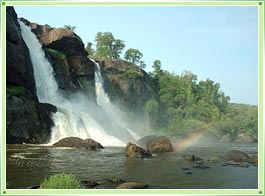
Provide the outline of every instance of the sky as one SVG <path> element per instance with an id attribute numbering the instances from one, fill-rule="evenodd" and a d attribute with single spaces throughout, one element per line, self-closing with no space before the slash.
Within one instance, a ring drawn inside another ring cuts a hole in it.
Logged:
<path id="1" fill-rule="evenodd" d="M 80 36 L 85 45 L 89 42 L 95 43 L 94 40 L 97 32 L 112 32 L 116 39 L 124 40 L 126 45 L 124 52 L 129 48 L 135 48 L 140 50 L 143 54 L 143 59 L 147 65 L 145 71 L 152 71 L 153 60 L 160 60 L 162 63 L 162 69 L 179 74 L 185 71 L 190 71 L 198 76 L 198 80 L 205 80 L 208 78 L 212 80 L 216 83 L 220 83 L 220 90 L 230 97 L 232 103 L 242 103 L 256 105 L 258 104 L 258 10 L 257 6 L 14 6 L 19 17 L 24 17 L 30 21 L 40 24 L 48 24 L 53 27 L 62 27 L 65 25 L 77 26 L 75 33 Z"/>

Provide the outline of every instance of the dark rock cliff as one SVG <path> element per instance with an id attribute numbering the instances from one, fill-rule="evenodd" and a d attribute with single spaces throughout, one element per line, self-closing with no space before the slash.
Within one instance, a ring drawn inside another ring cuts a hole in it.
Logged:
<path id="1" fill-rule="evenodd" d="M 6 143 L 47 143 L 50 137 L 51 128 L 53 125 L 51 118 L 51 113 L 55 112 L 56 108 L 52 105 L 39 103 L 35 91 L 35 83 L 33 74 L 33 70 L 28 49 L 21 36 L 20 31 L 20 27 L 17 20 L 17 15 L 12 7 L 7 7 L 6 22 L 6 83 L 7 87 L 6 96 Z"/>
<path id="2" fill-rule="evenodd" d="M 59 88 L 70 91 L 75 91 L 81 88 L 83 88 L 91 98 L 95 97 L 94 80 L 94 63 L 87 58 L 87 53 L 84 48 L 84 45 L 80 37 L 70 30 L 65 28 L 54 28 L 46 24 L 45 25 L 41 25 L 34 23 L 32 23 L 25 19 L 21 18 L 20 20 L 24 22 L 26 25 L 30 26 L 32 30 L 36 35 L 42 44 L 45 51 L 54 69 L 55 74 L 55 78 L 59 86 Z"/>

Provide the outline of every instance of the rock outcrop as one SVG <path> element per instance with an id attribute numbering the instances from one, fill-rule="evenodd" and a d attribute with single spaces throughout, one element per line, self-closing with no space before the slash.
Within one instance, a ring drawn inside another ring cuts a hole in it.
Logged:
<path id="1" fill-rule="evenodd" d="M 170 141 L 167 137 L 163 136 L 158 136 L 160 137 L 157 137 L 148 141 L 146 144 L 146 147 L 147 151 L 151 152 L 152 153 L 157 153 L 172 152 L 173 150 L 173 149 L 172 145 Z"/>
<path id="2" fill-rule="evenodd" d="M 129 118 L 136 119 L 138 120 L 134 122 L 139 122 L 144 116 L 139 114 L 144 114 L 144 107 L 147 101 L 151 99 L 156 99 L 156 94 L 153 85 L 146 72 L 138 67 L 132 63 L 122 60 L 113 59 L 105 58 L 99 58 L 101 59 L 96 59 L 100 64 L 102 68 L 102 74 L 105 80 L 105 89 L 109 96 L 111 101 L 114 103 L 118 103 L 122 108 L 124 110 L 129 112 L 131 116 Z M 139 129 L 139 123 L 134 127 Z"/>
<path id="3" fill-rule="evenodd" d="M 88 149 L 93 150 L 103 149 L 104 147 L 99 143 L 91 139 L 86 139 L 84 140 L 80 138 L 76 137 L 66 137 L 68 138 L 64 138 L 57 142 L 53 144 L 53 146 L 60 147 L 69 147 L 80 148 L 84 148 Z"/>
<path id="4" fill-rule="evenodd" d="M 224 160 L 229 161 L 241 162 L 246 161 L 249 159 L 249 156 L 245 153 L 241 151 L 234 150 L 230 150 L 232 151 L 227 152 L 223 157 Z"/>
<path id="5" fill-rule="evenodd" d="M 76 91 L 78 89 L 82 89 L 86 91 L 91 98 L 95 97 L 94 81 L 94 77 L 95 65 L 91 60 L 87 58 L 87 53 L 84 48 L 84 45 L 80 37 L 71 30 L 64 28 L 54 28 L 48 25 L 41 25 L 34 23 L 32 23 L 25 19 L 21 18 L 20 20 L 24 22 L 26 25 L 30 26 L 32 30 L 36 35 L 42 44 L 47 56 L 49 59 L 54 69 L 55 74 L 55 78 L 58 84 L 59 88 L 72 91 Z"/>
<path id="6" fill-rule="evenodd" d="M 30 92 L 35 92 L 35 83 L 33 73 L 33 69 L 28 49 L 20 33 L 20 28 L 19 24 L 17 20 L 17 15 L 13 7 L 8 6 L 6 9 L 6 78 L 7 86 L 22 86 Z"/>
<path id="7" fill-rule="evenodd" d="M 142 148 L 136 145 L 129 142 L 126 146 L 126 157 L 133 158 L 147 158 L 152 156 L 151 153 L 148 152 Z"/>
<path id="8" fill-rule="evenodd" d="M 51 114 L 57 111 L 55 107 L 49 104 L 43 104 L 38 102 L 38 99 L 35 93 L 35 82 L 33 73 L 33 69 L 28 49 L 20 33 L 20 28 L 15 11 L 12 7 L 8 6 L 6 9 L 6 78 L 7 91 L 6 98 L 6 143 L 44 143 L 48 142 L 50 138 L 51 128 L 53 125 L 51 118 Z"/>

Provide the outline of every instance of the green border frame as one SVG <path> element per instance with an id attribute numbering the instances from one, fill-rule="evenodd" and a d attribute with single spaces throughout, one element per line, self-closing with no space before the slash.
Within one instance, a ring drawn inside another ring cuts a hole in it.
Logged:
<path id="1" fill-rule="evenodd" d="M 6 189 L 6 159 L 5 161 L 6 153 L 6 132 L 2 131 L 1 144 L 1 190 L 0 195 L 33 195 L 52 194 L 50 195 L 60 194 L 64 195 L 69 194 L 73 195 L 74 194 L 188 194 L 213 195 L 217 194 L 228 195 L 260 195 L 264 194 L 264 135 L 263 130 L 264 124 L 263 119 L 263 103 L 264 99 L 263 94 L 263 69 L 264 59 L 263 61 L 264 53 L 264 0 L 258 1 L 197 1 L 153 2 L 96 2 L 88 1 L 84 2 L 62 1 L 8 1 L 10 0 L 3 1 L 1 0 L 1 36 L 2 78 L 2 130 L 7 130 L 6 129 L 6 115 L 5 117 L 6 105 L 5 101 L 6 93 L 6 37 L 6 6 L 18 6 L 22 5 L 45 6 L 43 5 L 52 6 L 258 6 L 258 37 L 259 41 L 258 48 L 258 68 L 259 88 L 258 86 L 259 94 L 258 108 L 259 120 L 259 137 L 258 141 L 259 153 L 259 162 L 258 189 L 153 189 L 133 190 L 129 189 L 125 190 L 120 190 L 112 189 L 114 190 L 104 189 L 102 190 L 98 189 L 72 190 L 56 189 L 58 190 L 40 189 Z"/>

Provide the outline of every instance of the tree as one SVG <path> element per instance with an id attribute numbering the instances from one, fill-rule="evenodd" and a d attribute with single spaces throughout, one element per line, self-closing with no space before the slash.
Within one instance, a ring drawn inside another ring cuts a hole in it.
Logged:
<path id="1" fill-rule="evenodd" d="M 120 58 L 120 55 L 125 46 L 125 42 L 119 39 L 115 39 L 113 34 L 111 32 L 107 32 L 101 33 L 103 32 L 98 32 L 95 38 L 96 44 L 96 56 L 101 57 L 108 57 L 117 59 Z"/>
<path id="2" fill-rule="evenodd" d="M 143 54 L 137 49 L 129 48 L 125 53 L 124 57 L 125 59 L 126 60 L 127 60 L 133 63 L 137 64 L 141 61 L 140 60 L 143 56 Z"/>
<path id="3" fill-rule="evenodd" d="M 140 59 L 144 56 L 143 55 L 138 49 L 129 48 L 131 49 L 129 49 L 126 51 L 124 56 L 125 60 L 129 61 L 137 65 L 142 69 L 144 69 L 146 66 L 145 62 Z"/>
<path id="4" fill-rule="evenodd" d="M 153 62 L 153 66 L 152 66 L 154 70 L 155 71 L 153 71 L 155 76 L 159 76 L 162 71 L 161 68 L 161 61 L 160 60 L 156 60 Z"/>
<path id="5" fill-rule="evenodd" d="M 75 31 L 77 27 L 75 26 L 68 25 L 64 25 L 64 27 L 74 32 L 75 32 Z"/>
<path id="6" fill-rule="evenodd" d="M 93 56 L 95 52 L 93 48 L 92 47 L 93 44 L 90 42 L 88 42 L 86 48 L 85 49 L 91 57 L 92 56 Z"/>

